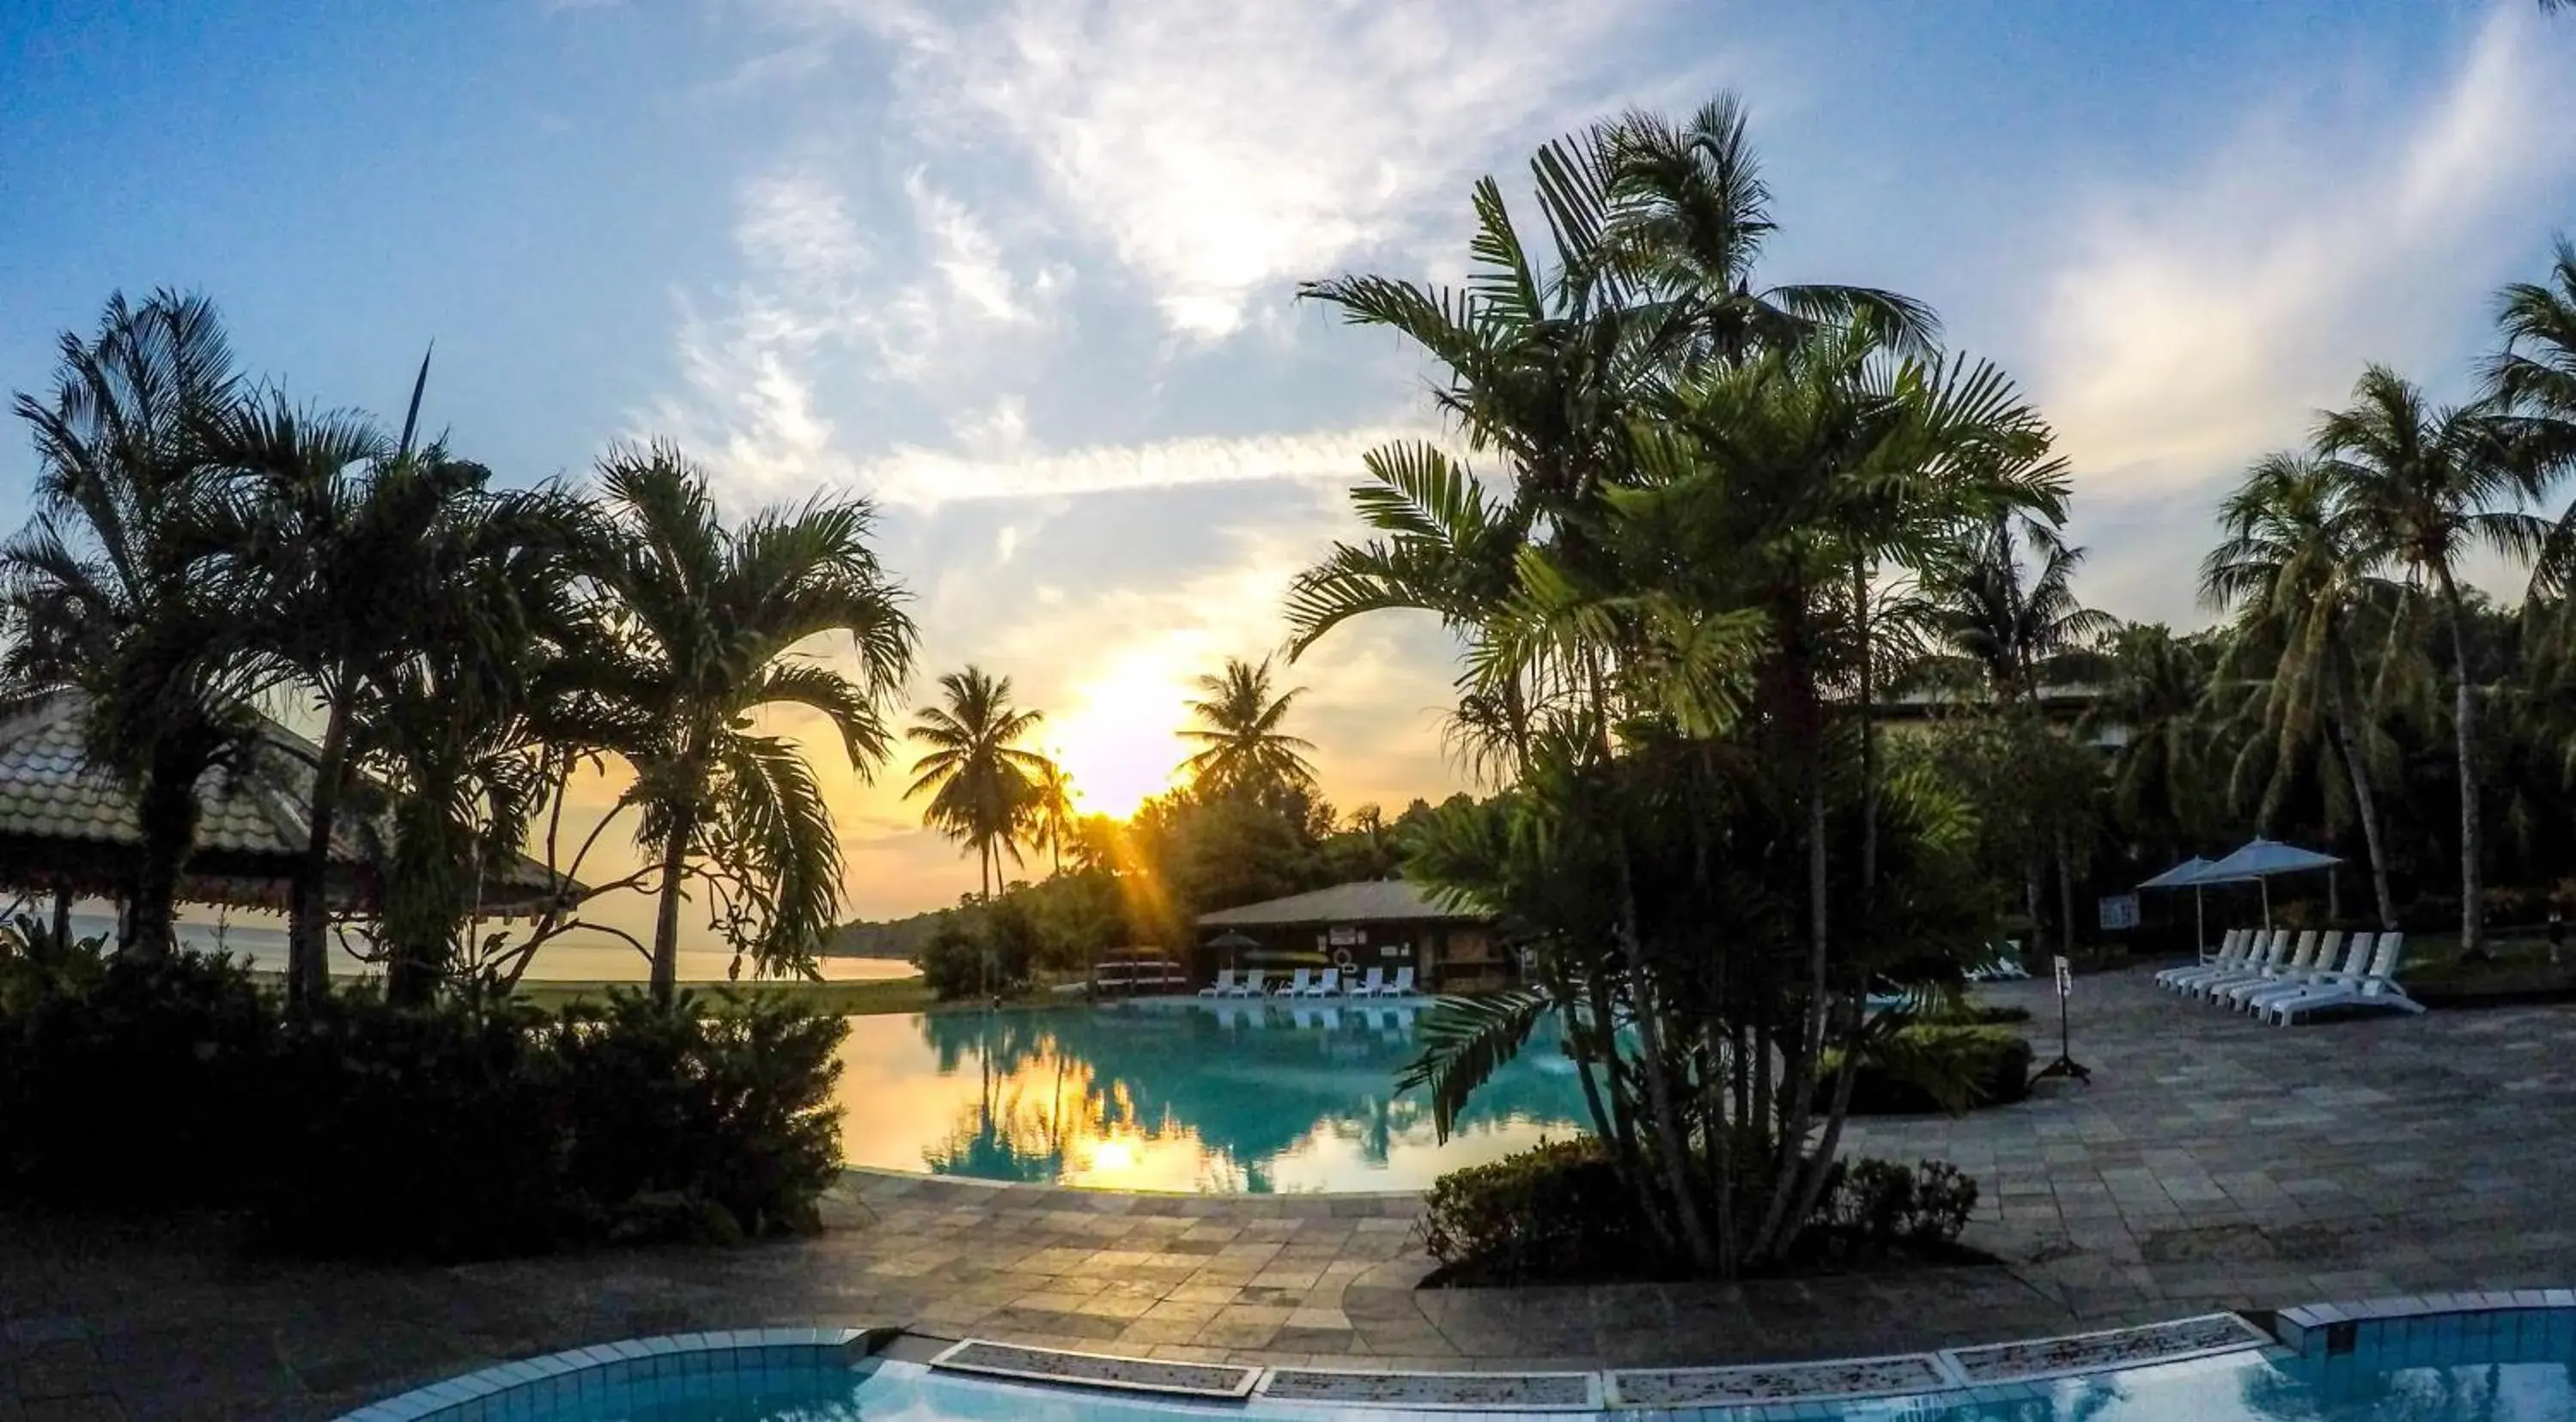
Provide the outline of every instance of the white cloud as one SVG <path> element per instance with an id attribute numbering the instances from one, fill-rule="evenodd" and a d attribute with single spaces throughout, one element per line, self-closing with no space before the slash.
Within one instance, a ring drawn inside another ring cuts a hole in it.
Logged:
<path id="1" fill-rule="evenodd" d="M 2482 321 L 2487 293 L 2509 274 L 2504 264 L 2550 221 L 2576 162 L 2576 92 L 2562 82 L 2576 52 L 2565 32 L 2549 33 L 2519 4 L 2493 12 L 2453 69 L 2419 107 L 2356 101 L 2320 117 L 2286 107 L 2252 121 L 2198 173 L 2175 185 L 2113 193 L 2078 210 L 2072 243 L 2043 287 L 2033 384 L 2087 486 L 2129 493 L 2190 487 L 2304 435 L 2314 408 L 2340 399 L 2367 360 L 2383 360 L 2440 383 L 2455 373 L 2418 365 L 2455 358 L 2462 328 Z"/>
<path id="2" fill-rule="evenodd" d="M 1266 0 L 1214 10 L 1162 0 L 1000 0 L 982 5 L 773 0 L 779 12 L 810 25 L 860 24 L 897 54 L 897 117 L 934 148 L 968 151 L 996 140 L 1027 161 L 1063 223 L 1103 242 L 1149 289 L 1167 328 L 1187 338 L 1218 338 L 1239 329 L 1253 303 L 1281 297 L 1290 281 L 1329 274 L 1349 256 L 1408 240 L 1428 214 L 1454 212 L 1473 173 L 1601 107 L 1600 71 L 1630 17 L 1628 0 L 1570 6 L 1539 0 L 1493 0 L 1470 7 L 1425 0 Z"/>
<path id="3" fill-rule="evenodd" d="M 1391 439 L 1421 437 L 1423 430 L 1389 427 L 1241 437 L 1187 437 L 1134 445 L 1099 445 L 1052 453 L 1030 450 L 1009 458 L 907 445 L 854 467 L 858 482 L 886 503 L 927 509 L 961 501 L 1006 498 L 1036 498 L 1275 479 L 1356 483 L 1361 475 L 1361 456 L 1371 447 Z"/>

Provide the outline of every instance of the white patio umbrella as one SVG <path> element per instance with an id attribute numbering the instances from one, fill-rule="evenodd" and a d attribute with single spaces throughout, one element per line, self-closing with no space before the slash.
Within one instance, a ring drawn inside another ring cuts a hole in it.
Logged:
<path id="1" fill-rule="evenodd" d="M 2262 888 L 2265 928 L 2270 928 L 2268 889 L 2268 879 L 2276 875 L 2327 869 L 2343 862 L 2337 857 L 2258 837 L 2224 858 L 2202 869 L 2195 881 L 2204 884 L 2255 879 Z"/>
<path id="2" fill-rule="evenodd" d="M 2202 891 L 2213 881 L 2204 876 L 2215 862 L 2197 855 L 2139 884 L 2138 888 L 2192 888 L 2195 901 L 2195 947 L 2204 952 L 2207 943 Z"/>

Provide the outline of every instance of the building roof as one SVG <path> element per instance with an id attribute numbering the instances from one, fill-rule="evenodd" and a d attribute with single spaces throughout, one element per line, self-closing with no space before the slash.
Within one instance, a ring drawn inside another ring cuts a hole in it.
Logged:
<path id="1" fill-rule="evenodd" d="M 84 751 L 81 698 L 63 693 L 0 718 L 0 847 L 0 887 L 104 891 L 143 840 L 132 792 L 115 774 L 89 764 Z M 263 716 L 259 745 L 243 771 L 213 771 L 198 783 L 200 810 L 183 897 L 204 902 L 257 902 L 277 896 L 280 879 L 293 872 L 309 836 L 306 806 L 316 749 L 287 728 Z M 543 866 L 522 856 L 490 871 L 487 898 L 525 899 L 545 892 L 552 878 Z M 373 862 L 354 822 L 345 816 L 335 824 L 330 858 L 336 876 L 369 868 Z"/>
<path id="2" fill-rule="evenodd" d="M 1288 897 L 1201 914 L 1197 921 L 1202 928 L 1275 927 L 1394 921 L 1486 921 L 1492 916 L 1437 902 L 1422 885 L 1400 880 L 1376 880 L 1347 883 Z"/>

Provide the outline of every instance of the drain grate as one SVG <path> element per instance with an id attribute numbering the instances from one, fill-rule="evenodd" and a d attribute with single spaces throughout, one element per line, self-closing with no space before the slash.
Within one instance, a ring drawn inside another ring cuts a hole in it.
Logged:
<path id="1" fill-rule="evenodd" d="M 932 1359 L 929 1366 L 946 1370 L 1060 1384 L 1203 1397 L 1237 1399 L 1248 1396 L 1260 1375 L 1257 1369 L 1224 1365 L 1182 1363 L 1053 1350 L 971 1339 L 948 1348 Z"/>
<path id="2" fill-rule="evenodd" d="M 2014 1381 L 2170 1361 L 2266 1345 L 2272 1339 L 2236 1314 L 2220 1313 L 2135 1328 L 1954 1350 L 1944 1354 L 1969 1384 Z"/>
<path id="3" fill-rule="evenodd" d="M 1259 1393 L 1270 1400 L 1363 1406 L 1490 1411 L 1595 1410 L 1601 1405 L 1593 1374 L 1568 1372 L 1520 1373 L 1398 1373 L 1278 1367 L 1267 1374 Z"/>
<path id="4" fill-rule="evenodd" d="M 1616 1371 L 1609 1376 L 1614 1399 L 1623 1406 L 1678 1408 L 1740 1404 L 1785 1403 L 1934 1392 L 1957 1386 L 1957 1381 L 1932 1354 L 1917 1354 L 1793 1364 Z"/>

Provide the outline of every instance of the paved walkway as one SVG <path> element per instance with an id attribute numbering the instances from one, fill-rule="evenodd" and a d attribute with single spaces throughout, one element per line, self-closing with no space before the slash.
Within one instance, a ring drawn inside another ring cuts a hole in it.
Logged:
<path id="1" fill-rule="evenodd" d="M 648 1333 L 832 1321 L 1186 1358 L 1416 1367 L 1721 1361 L 1902 1351 L 2131 1323 L 2222 1307 L 2257 1308 L 2377 1294 L 2565 1285 L 2576 1278 L 2576 1229 L 2564 1208 L 2564 1140 L 2576 1122 L 2576 1009 L 2534 1008 L 2274 1029 L 2162 996 L 2137 972 L 2079 982 L 2075 1053 L 2097 1071 L 2093 1088 L 2050 1084 L 2030 1103 L 1969 1117 L 1860 1123 L 1851 1143 L 1862 1154 L 1952 1159 L 1986 1184 L 1971 1241 L 2005 1260 L 2001 1266 L 1798 1283 L 1416 1291 L 1428 1263 L 1409 1245 L 1410 1197 L 1154 1197 L 854 1173 L 821 1238 L 736 1250 L 655 1250 L 433 1270 L 355 1270 L 240 1263 L 176 1232 L 113 1234 L 0 1222 L 0 1422 L 101 1418 L 323 1418 L 369 1397 L 500 1358 Z M 2012 987 L 1991 995 L 2052 1011 L 2041 987 Z"/>

